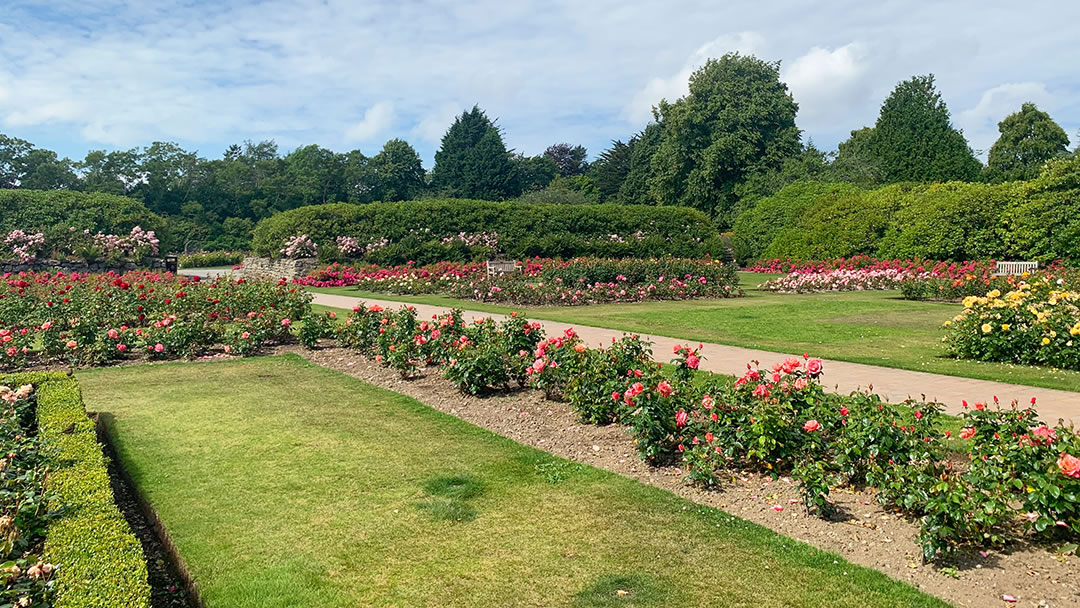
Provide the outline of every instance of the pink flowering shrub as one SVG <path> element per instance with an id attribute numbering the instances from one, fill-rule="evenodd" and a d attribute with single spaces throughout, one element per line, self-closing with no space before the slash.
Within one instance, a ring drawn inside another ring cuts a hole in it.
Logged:
<path id="1" fill-rule="evenodd" d="M 786 276 L 770 280 L 760 285 L 760 289 L 785 293 L 802 293 L 877 290 L 897 289 L 909 277 L 907 271 L 893 269 L 879 270 L 858 269 L 854 270 L 839 269 L 815 273 L 806 273 L 794 272 Z"/>
<path id="2" fill-rule="evenodd" d="M 521 271 L 488 277 L 485 264 L 444 262 L 423 267 L 407 264 L 390 268 L 374 266 L 345 267 L 335 264 L 296 281 L 300 285 L 324 286 L 356 286 L 359 290 L 405 294 L 440 293 L 463 299 L 534 306 L 581 305 L 606 302 L 672 300 L 742 296 L 734 266 L 707 259 L 698 260 L 665 258 L 647 260 L 625 259 L 576 258 L 569 260 L 535 259 L 524 261 Z"/>
<path id="3" fill-rule="evenodd" d="M 27 233 L 22 230 L 17 229 L 11 231 L 7 236 L 4 241 L 6 245 L 10 246 L 15 259 L 24 264 L 31 263 L 37 258 L 38 254 L 45 242 L 45 238 L 43 233 Z"/>
<path id="4" fill-rule="evenodd" d="M 0 368 L 17 369 L 32 363 L 63 362 L 74 365 L 93 365 L 137 355 L 160 359 L 198 356 L 219 345 L 236 354 L 252 354 L 267 342 L 291 339 L 291 322 L 302 319 L 310 310 L 310 295 L 287 283 L 221 279 L 206 281 L 150 272 L 134 272 L 121 275 L 113 273 L 103 274 L 23 273 L 5 276 L 0 288 Z"/>
<path id="5" fill-rule="evenodd" d="M 318 251 L 318 247 L 307 234 L 302 235 L 298 235 L 285 239 L 284 245 L 280 250 L 280 254 L 286 258 L 305 258 L 314 257 Z"/>

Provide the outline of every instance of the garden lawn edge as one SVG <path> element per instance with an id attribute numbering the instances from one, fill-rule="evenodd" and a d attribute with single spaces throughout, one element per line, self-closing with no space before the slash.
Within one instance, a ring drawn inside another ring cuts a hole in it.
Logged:
<path id="1" fill-rule="evenodd" d="M 38 395 L 37 418 L 38 426 L 52 470 L 46 485 L 64 511 L 48 528 L 44 549 L 44 560 L 57 565 L 55 608 L 148 608 L 150 604 L 150 589 L 147 579 L 147 569 L 141 546 L 114 501 L 104 455 L 97 439 L 94 423 L 87 417 L 78 382 L 67 374 L 55 372 L 37 372 L 8 376 L 12 384 L 33 384 Z"/>
<path id="2" fill-rule="evenodd" d="M 837 553 L 819 548 L 713 506 L 698 503 L 670 491 L 592 464 L 572 460 L 515 440 L 478 424 L 434 407 L 406 393 L 397 391 L 309 360 L 299 354 L 286 352 L 254 358 L 241 358 L 194 362 L 174 361 L 148 364 L 157 367 L 172 367 L 188 365 L 225 365 L 262 360 L 284 361 L 315 374 L 339 379 L 346 383 L 366 386 L 391 398 L 394 405 L 411 414 L 434 418 L 449 432 L 482 437 L 496 446 L 508 447 L 541 460 L 552 459 L 569 462 L 588 470 L 594 475 L 609 478 L 619 485 L 629 484 L 637 487 L 643 498 L 655 507 L 668 508 L 673 511 L 690 510 L 703 520 L 715 525 L 736 528 L 744 535 L 744 541 L 775 552 L 776 558 L 788 560 L 793 564 L 845 577 L 861 575 L 864 590 L 879 593 L 903 594 L 911 606 L 951 606 L 949 602 L 919 589 L 907 582 L 896 579 L 876 569 L 851 562 Z M 119 432 L 108 418 L 103 417 L 102 424 L 110 438 L 115 440 Z M 121 368 L 97 368 L 85 373 L 109 373 Z M 118 452 L 118 461 L 122 469 L 131 464 L 120 461 Z"/>

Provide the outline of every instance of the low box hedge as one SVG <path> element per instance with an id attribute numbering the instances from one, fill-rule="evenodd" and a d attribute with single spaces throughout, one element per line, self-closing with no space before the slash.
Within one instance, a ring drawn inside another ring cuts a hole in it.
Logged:
<path id="1" fill-rule="evenodd" d="M 3 383 L 10 385 L 33 384 L 37 393 L 37 413 L 38 431 L 44 441 L 52 470 L 47 485 L 63 508 L 63 514 L 50 524 L 46 537 L 43 559 L 58 566 L 55 578 L 56 590 L 55 608 L 150 608 L 150 595 L 147 568 L 141 546 L 114 501 L 104 455 L 97 439 L 94 423 L 86 415 L 78 383 L 73 377 L 57 372 L 32 372 L 8 376 Z"/>

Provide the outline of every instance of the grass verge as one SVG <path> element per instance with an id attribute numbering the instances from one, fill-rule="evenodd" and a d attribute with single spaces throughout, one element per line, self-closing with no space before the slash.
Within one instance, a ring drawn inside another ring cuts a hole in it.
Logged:
<path id="1" fill-rule="evenodd" d="M 184 363 L 99 369 L 78 373 L 90 405 L 103 413 L 122 462 L 169 531 L 209 607 L 486 606 L 655 606 L 688 605 L 835 607 L 947 605 L 907 585 L 716 510 L 691 503 L 662 490 L 525 447 L 399 395 L 289 356 L 210 363 Z"/>

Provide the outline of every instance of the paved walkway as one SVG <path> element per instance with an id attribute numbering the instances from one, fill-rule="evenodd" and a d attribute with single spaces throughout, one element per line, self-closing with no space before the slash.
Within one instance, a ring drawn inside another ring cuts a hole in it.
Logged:
<path id="1" fill-rule="evenodd" d="M 1014 399 L 1025 405 L 1035 396 L 1041 417 L 1052 423 L 1060 418 L 1071 421 L 1075 415 L 1080 422 L 1080 392 L 1030 387 L 991 381 L 957 377 L 840 361 L 824 360 L 824 384 L 837 392 L 847 393 L 873 385 L 874 391 L 893 402 L 902 401 L 908 397 L 925 398 L 943 402 L 950 413 L 962 412 L 962 402 L 989 401 L 996 395 L 1005 407 Z M 783 360 L 786 354 L 739 347 L 705 343 L 702 352 L 703 359 L 700 369 L 725 374 L 740 374 L 745 371 L 747 362 L 756 359 L 765 367 L 771 367 L 772 363 Z M 602 346 L 623 335 L 622 331 L 560 322 L 540 320 L 547 335 L 558 335 L 571 326 L 589 346 Z M 403 306 L 403 302 L 314 293 L 314 304 L 350 309 L 362 302 L 390 308 Z M 689 340 L 642 334 L 643 338 L 654 342 L 654 352 L 658 360 L 668 361 L 676 344 L 687 344 Z M 448 312 L 448 307 L 414 304 L 420 318 Z M 503 315 L 464 310 L 465 320 L 487 317 L 502 319 Z M 802 353 L 790 353 L 800 357 Z"/>

